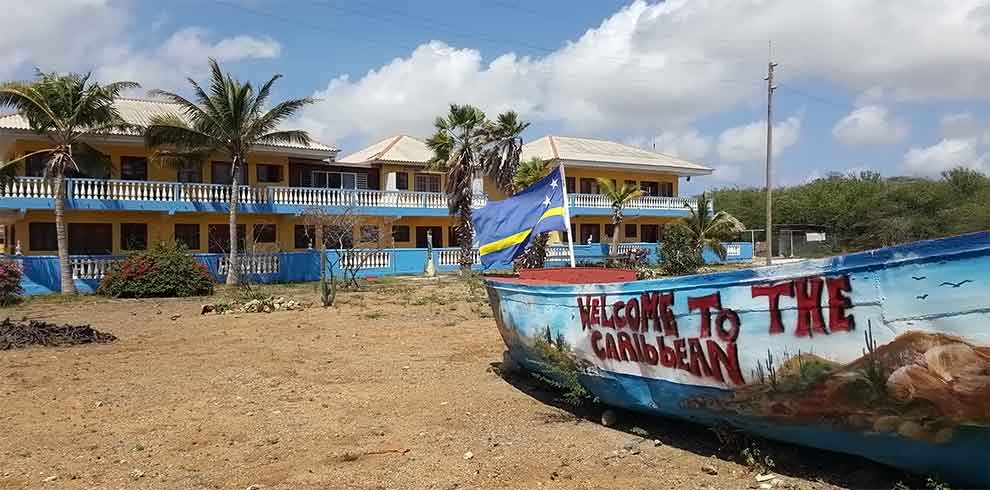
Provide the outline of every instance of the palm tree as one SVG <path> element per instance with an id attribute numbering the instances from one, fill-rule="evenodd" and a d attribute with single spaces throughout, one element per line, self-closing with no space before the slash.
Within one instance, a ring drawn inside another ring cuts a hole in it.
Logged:
<path id="1" fill-rule="evenodd" d="M 706 249 L 710 249 L 723 261 L 726 257 L 726 249 L 723 242 L 729 235 L 744 228 L 740 222 L 728 213 L 723 211 L 711 214 L 711 200 L 706 193 L 702 193 L 697 199 L 697 203 L 694 208 L 689 204 L 684 205 L 690 209 L 690 216 L 683 219 L 683 223 L 690 232 L 693 244 L 698 253 L 702 253 Z"/>
<path id="2" fill-rule="evenodd" d="M 33 82 L 7 82 L 0 84 L 0 107 L 12 107 L 27 119 L 33 131 L 48 138 L 47 148 L 33 152 L 3 164 L 4 168 L 36 155 L 46 155 L 48 159 L 43 175 L 53 186 L 57 242 L 62 294 L 75 294 L 76 290 L 69 261 L 68 237 L 65 221 L 66 172 L 81 172 L 88 165 L 101 161 L 105 164 L 105 158 L 81 139 L 104 135 L 109 133 L 137 129 L 124 121 L 115 107 L 114 102 L 122 91 L 140 87 L 135 83 L 126 81 L 102 84 L 90 80 L 90 74 L 74 74 L 45 73 L 39 70 Z"/>
<path id="3" fill-rule="evenodd" d="M 534 157 L 520 164 L 516 170 L 514 181 L 515 192 L 521 191 L 546 176 L 550 168 L 550 161 Z M 546 257 L 548 233 L 541 233 L 533 238 L 531 244 L 519 258 L 517 262 L 519 268 L 543 268 Z"/>
<path id="4" fill-rule="evenodd" d="M 610 248 L 609 255 L 612 256 L 618 255 L 620 230 L 622 224 L 624 220 L 623 211 L 624 207 L 632 201 L 643 196 L 645 191 L 634 185 L 624 184 L 620 187 L 611 179 L 600 178 L 596 178 L 600 192 L 611 202 L 612 209 L 611 222 L 613 227 L 612 236 L 612 242 Z"/>
<path id="5" fill-rule="evenodd" d="M 174 93 L 157 90 L 151 92 L 152 96 L 161 97 L 180 106 L 182 115 L 159 115 L 152 118 L 144 134 L 147 146 L 156 150 L 153 157 L 166 166 L 179 166 L 191 163 L 202 165 L 212 153 L 226 154 L 231 160 L 231 186 L 229 198 L 229 271 L 226 280 L 227 284 L 237 284 L 240 270 L 237 243 L 237 208 L 239 200 L 238 187 L 243 166 L 247 164 L 249 153 L 258 145 L 274 145 L 290 143 L 308 145 L 311 140 L 307 132 L 299 130 L 280 130 L 278 125 L 303 107 L 313 102 L 311 98 L 292 99 L 280 103 L 266 111 L 266 104 L 274 84 L 282 75 L 276 74 L 256 92 L 250 83 L 243 83 L 222 71 L 216 60 L 209 58 L 212 75 L 208 94 L 195 80 L 189 79 L 195 98 L 194 102 Z"/>
<path id="6" fill-rule="evenodd" d="M 425 143 L 435 153 L 429 164 L 429 168 L 445 171 L 447 179 L 448 209 L 454 220 L 455 229 L 461 250 L 459 264 L 463 272 L 468 272 L 473 264 L 473 245 L 474 233 L 471 222 L 472 212 L 472 181 L 475 176 L 488 175 L 502 191 L 511 193 L 522 144 L 520 134 L 528 127 L 528 123 L 521 122 L 516 113 L 510 111 L 499 115 L 496 122 L 488 120 L 484 112 L 473 106 L 452 104 L 446 117 L 438 117 L 435 122 L 436 131 Z"/>

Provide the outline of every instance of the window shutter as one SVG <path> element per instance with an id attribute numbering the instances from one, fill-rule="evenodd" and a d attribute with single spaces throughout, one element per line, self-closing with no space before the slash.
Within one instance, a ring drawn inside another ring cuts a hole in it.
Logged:
<path id="1" fill-rule="evenodd" d="M 368 189 L 368 173 L 357 173 L 356 176 L 357 189 Z"/>

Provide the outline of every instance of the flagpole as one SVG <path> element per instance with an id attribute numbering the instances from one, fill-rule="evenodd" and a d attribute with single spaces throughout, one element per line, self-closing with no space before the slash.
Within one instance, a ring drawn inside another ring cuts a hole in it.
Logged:
<path id="1" fill-rule="evenodd" d="M 562 162 L 559 167 L 560 169 L 560 175 L 562 180 L 561 184 L 563 203 L 563 212 L 567 230 L 566 231 L 570 263 L 571 269 L 576 267 L 571 223 L 569 211 L 569 201 L 568 197 L 564 165 Z"/>

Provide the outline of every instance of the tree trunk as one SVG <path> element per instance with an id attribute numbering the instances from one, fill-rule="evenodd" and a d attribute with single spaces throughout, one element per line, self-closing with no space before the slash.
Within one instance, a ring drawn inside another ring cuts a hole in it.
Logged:
<path id="1" fill-rule="evenodd" d="M 612 241 L 609 253 L 609 255 L 613 257 L 618 255 L 619 251 L 620 229 L 623 220 L 621 215 L 617 214 L 613 216 L 612 223 L 613 224 Z"/>
<path id="2" fill-rule="evenodd" d="M 226 284 L 231 285 L 239 284 L 240 263 L 237 244 L 237 208 L 239 200 L 239 184 L 240 164 L 239 157 L 234 157 L 232 165 L 232 180 L 229 202 L 229 264 L 228 273 L 226 279 Z"/>
<path id="3" fill-rule="evenodd" d="M 64 214 L 65 214 L 65 207 L 66 183 L 64 174 L 59 171 L 55 177 L 54 210 L 56 225 L 57 243 L 61 283 L 61 290 L 62 294 L 76 294 L 77 292 L 74 282 L 71 266 L 69 259 L 68 241 L 68 237 Z"/>
<path id="4" fill-rule="evenodd" d="M 473 250 L 473 234 L 469 223 L 462 220 L 455 230 L 458 237 L 460 248 L 460 269 L 462 273 L 470 273 L 474 263 Z"/>

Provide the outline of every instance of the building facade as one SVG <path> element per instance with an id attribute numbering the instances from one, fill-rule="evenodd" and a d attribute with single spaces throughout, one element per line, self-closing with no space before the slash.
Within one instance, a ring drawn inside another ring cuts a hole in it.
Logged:
<path id="1" fill-rule="evenodd" d="M 444 175 L 426 167 L 432 154 L 421 139 L 403 135 L 388 138 L 339 159 L 337 148 L 319 143 L 259 147 L 249 157 L 239 189 L 239 249 L 249 253 L 304 251 L 312 247 L 315 236 L 305 215 L 315 209 L 328 214 L 349 212 L 363 217 L 352 233 L 356 246 L 388 236 L 395 249 L 426 248 L 428 236 L 437 248 L 458 246 L 447 210 Z M 67 179 L 66 204 L 70 254 L 84 256 L 119 256 L 169 239 L 184 243 L 193 253 L 224 253 L 229 247 L 227 216 L 231 177 L 230 164 L 219 154 L 201 166 L 169 169 L 156 164 L 139 136 L 127 133 L 90 138 L 88 143 L 105 156 L 109 165 L 86 175 L 76 174 Z M 689 214 L 690 200 L 678 197 L 679 179 L 710 174 L 712 169 L 676 158 L 609 141 L 547 136 L 524 145 L 523 159 L 537 157 L 565 165 L 575 241 L 580 244 L 606 243 L 611 235 L 611 203 L 598 193 L 595 176 L 640 186 L 647 194 L 626 207 L 622 241 L 657 243 L 664 224 Z M 56 255 L 52 186 L 42 177 L 45 157 L 33 157 L 8 169 L 14 176 L 0 187 L 0 216 L 6 253 L 27 256 Z M 45 147 L 44 138 L 31 132 L 24 117 L 12 114 L 0 117 L 0 159 L 8 161 Z M 122 116 L 133 124 L 146 124 L 154 114 L 177 113 L 176 106 L 160 101 L 124 99 L 117 102 Z M 475 206 L 504 197 L 490 182 L 479 178 L 474 181 Z"/>

